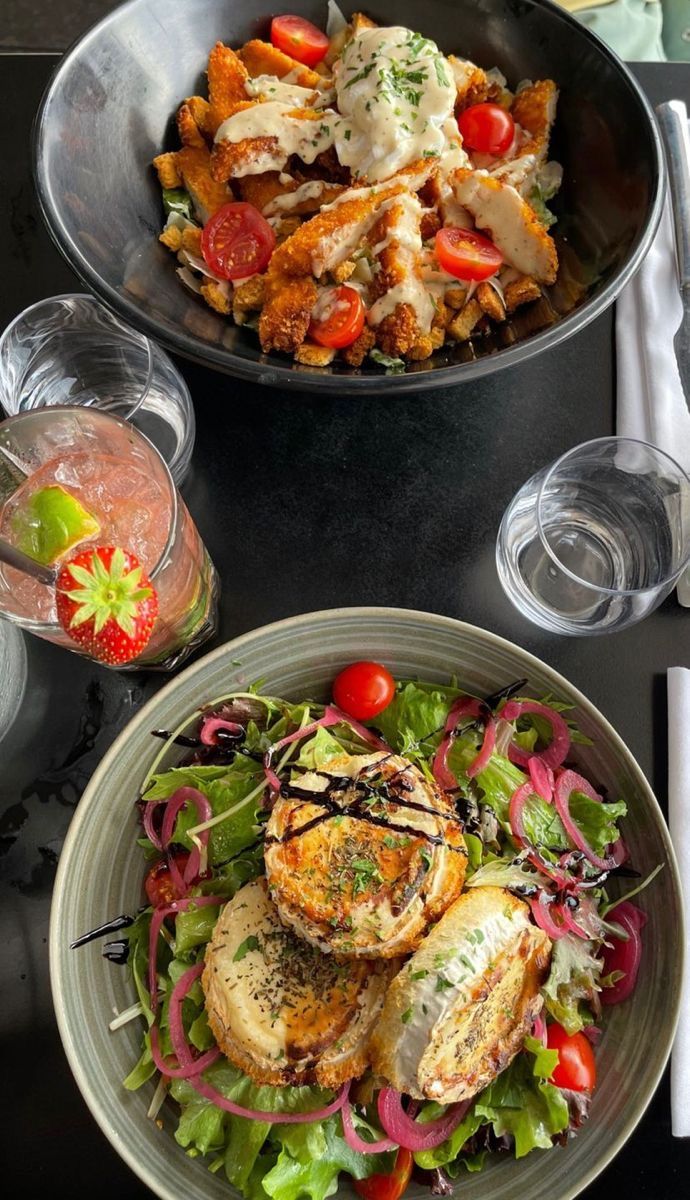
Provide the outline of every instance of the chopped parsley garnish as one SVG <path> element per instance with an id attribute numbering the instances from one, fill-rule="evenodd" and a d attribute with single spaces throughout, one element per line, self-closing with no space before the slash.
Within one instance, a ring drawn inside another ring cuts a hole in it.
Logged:
<path id="1" fill-rule="evenodd" d="M 427 969 L 421 969 L 410 974 L 410 979 L 413 981 L 417 981 L 423 979 L 427 977 L 429 973 Z"/>
<path id="2" fill-rule="evenodd" d="M 402 1023 L 406 1025 L 409 1023 L 412 1018 L 414 1010 L 410 1007 L 402 1014 L 401 1019 Z"/>
<path id="3" fill-rule="evenodd" d="M 437 80 L 440 86 L 445 87 L 450 87 L 450 81 L 445 70 L 443 60 L 440 56 L 434 58 L 434 63 Z"/>
<path id="4" fill-rule="evenodd" d="M 247 937 L 238 947 L 233 957 L 234 962 L 240 961 L 245 957 L 248 952 L 260 949 L 260 943 L 258 938 L 252 934 Z"/>
<path id="5" fill-rule="evenodd" d="M 441 992 L 455 987 L 455 983 L 441 974 L 438 974 L 435 989 L 436 992 Z"/>
<path id="6" fill-rule="evenodd" d="M 344 132 L 344 140 L 349 141 L 351 137 L 351 132 L 352 132 L 350 128 L 346 128 Z"/>

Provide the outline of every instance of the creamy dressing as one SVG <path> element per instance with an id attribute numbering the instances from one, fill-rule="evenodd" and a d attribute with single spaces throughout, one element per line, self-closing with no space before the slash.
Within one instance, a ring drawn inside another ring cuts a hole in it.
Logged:
<path id="1" fill-rule="evenodd" d="M 296 154 L 306 163 L 312 163 L 318 155 L 333 145 L 335 123 L 338 115 L 328 110 L 322 111 L 317 119 L 292 116 L 289 108 L 282 101 L 266 101 L 236 113 L 222 122 L 215 136 L 215 143 L 224 141 L 236 144 L 247 139 L 276 138 L 280 153 L 275 155 L 284 166 L 291 154 Z M 255 164 L 251 162 L 250 167 L 253 174 Z"/>
<path id="2" fill-rule="evenodd" d="M 532 276 L 540 282 L 552 282 L 555 275 L 556 258 L 552 240 L 536 222 L 532 211 L 515 189 L 480 172 L 475 172 L 454 184 L 455 199 L 471 213 L 478 228 L 487 232 L 501 252 L 506 262 L 524 274 Z"/>
<path id="3" fill-rule="evenodd" d="M 288 211 L 296 207 L 304 201 L 317 199 L 323 194 L 324 190 L 333 187 L 333 184 L 320 180 L 313 180 L 300 185 L 295 191 L 274 197 L 263 209 L 264 215 L 269 216 L 282 212 Z"/>
<path id="4" fill-rule="evenodd" d="M 312 106 L 318 97 L 318 93 L 313 89 L 306 88 L 295 84 L 290 84 L 272 75 L 260 75 L 253 78 L 248 78 L 245 83 L 245 89 L 248 96 L 253 99 L 263 95 L 267 101 L 281 101 L 297 108 Z"/>
<path id="5" fill-rule="evenodd" d="M 422 334 L 427 333 L 431 326 L 435 310 L 434 302 L 421 277 L 420 263 L 423 246 L 420 231 L 421 205 L 417 197 L 410 193 L 403 193 L 387 203 L 393 211 L 394 219 L 385 238 L 373 250 L 377 258 L 389 246 L 394 246 L 396 262 L 404 277 L 375 302 L 368 313 L 368 320 L 371 325 L 377 325 L 401 304 L 408 305 L 414 310 L 418 331 Z"/>
<path id="6" fill-rule="evenodd" d="M 387 178 L 403 167 L 423 157 L 439 157 L 447 145 L 443 125 L 453 111 L 456 89 L 450 64 L 433 42 L 405 28 L 393 26 L 363 30 L 347 44 L 334 69 L 338 108 L 343 117 L 336 130 L 336 150 L 341 163 L 350 167 L 354 174 L 376 181 Z"/>

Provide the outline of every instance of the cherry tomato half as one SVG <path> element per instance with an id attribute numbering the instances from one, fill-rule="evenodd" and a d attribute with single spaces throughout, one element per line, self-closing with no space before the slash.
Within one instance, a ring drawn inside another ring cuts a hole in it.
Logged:
<path id="1" fill-rule="evenodd" d="M 328 290 L 321 299 L 318 306 L 318 316 L 312 318 L 308 333 L 312 339 L 322 345 L 336 349 L 345 347 L 353 343 L 362 332 L 365 318 L 365 307 L 360 295 L 353 287 L 342 286 Z"/>
<path id="2" fill-rule="evenodd" d="M 153 865 L 147 874 L 144 884 L 145 891 L 150 904 L 155 907 L 168 904 L 180 897 L 175 885 L 166 859 L 162 858 Z M 179 871 L 183 874 L 190 855 L 185 851 L 175 851 L 173 856 Z"/>
<path id="3" fill-rule="evenodd" d="M 515 123 L 511 115 L 498 105 L 491 103 L 480 103 L 465 109 L 458 118 L 458 126 L 465 146 L 472 150 L 496 156 L 504 154 L 512 143 L 515 130 Z"/>
<path id="4" fill-rule="evenodd" d="M 304 65 L 312 67 L 323 59 L 329 47 L 329 39 L 325 34 L 310 22 L 298 15 L 282 15 L 272 19 L 270 36 L 272 44 L 278 49 Z"/>
<path id="5" fill-rule="evenodd" d="M 408 1149 L 400 1148 L 397 1154 L 393 1170 L 389 1175 L 376 1174 L 364 1179 L 354 1181 L 354 1187 L 358 1194 L 366 1200 L 399 1200 L 406 1189 L 411 1175 L 413 1163 L 412 1153 Z"/>
<path id="6" fill-rule="evenodd" d="M 220 277 L 231 280 L 243 278 L 263 271 L 270 260 L 276 241 L 273 229 L 259 211 L 252 205 L 245 202 L 231 202 L 221 207 L 204 226 L 201 236 L 202 255 L 208 266 Z"/>
<path id="7" fill-rule="evenodd" d="M 497 247 L 488 238 L 473 230 L 455 227 L 447 227 L 438 231 L 435 238 L 436 257 L 442 269 L 455 277 L 467 281 L 481 281 L 487 279 L 499 269 L 503 262 L 503 257 Z"/>
<path id="8" fill-rule="evenodd" d="M 369 661 L 361 661 L 349 665 L 336 677 L 333 687 L 333 697 L 336 704 L 341 710 L 358 720 L 367 720 L 377 715 L 385 709 L 392 700 L 395 690 L 395 682 L 392 676 L 383 665 Z"/>
<path id="9" fill-rule="evenodd" d="M 559 1060 L 549 1081 L 559 1087 L 580 1092 L 592 1092 L 596 1084 L 596 1064 L 591 1044 L 581 1032 L 569 1036 L 561 1025 L 555 1023 L 547 1025 L 547 1043 L 549 1048 L 558 1050 Z"/>

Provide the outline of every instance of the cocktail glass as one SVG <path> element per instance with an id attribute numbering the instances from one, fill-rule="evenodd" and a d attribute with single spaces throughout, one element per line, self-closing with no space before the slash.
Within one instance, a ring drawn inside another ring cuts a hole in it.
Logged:
<path id="1" fill-rule="evenodd" d="M 37 557 L 34 545 L 55 545 L 49 562 L 56 567 L 90 546 L 116 546 L 136 555 L 157 591 L 159 611 L 148 645 L 124 669 L 172 669 L 216 631 L 218 582 L 216 572 L 189 512 L 176 489 L 166 463 L 146 437 L 121 418 L 87 407 L 50 407 L 19 414 L 0 424 L 0 537 Z M 58 622 L 55 589 L 0 563 L 0 615 L 34 633 L 76 652 L 83 652 Z M 70 515 L 65 529 L 66 505 Z"/>

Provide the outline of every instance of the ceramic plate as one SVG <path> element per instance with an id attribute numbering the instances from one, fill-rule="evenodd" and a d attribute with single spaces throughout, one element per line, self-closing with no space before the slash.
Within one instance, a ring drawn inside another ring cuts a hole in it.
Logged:
<path id="1" fill-rule="evenodd" d="M 334 675 L 347 663 L 364 657 L 383 661 L 396 676 L 417 676 L 428 681 L 446 681 L 453 672 L 467 690 L 484 695 L 522 676 L 529 678 L 525 691 L 537 696 L 549 694 L 574 706 L 574 718 L 594 745 L 575 747 L 584 774 L 626 799 L 630 810 L 623 829 L 633 862 L 644 875 L 661 861 L 667 866 L 639 901 L 649 918 L 638 985 L 631 1001 L 608 1012 L 605 1032 L 597 1052 L 599 1079 L 589 1123 L 565 1148 L 491 1163 L 481 1174 L 464 1175 L 457 1184 L 464 1200 L 570 1200 L 595 1178 L 630 1136 L 653 1094 L 668 1057 L 676 1023 L 681 978 L 682 916 L 678 872 L 662 813 L 634 757 L 598 710 L 560 675 L 518 647 L 485 631 L 439 615 L 384 608 L 359 608 L 327 611 L 293 618 L 248 633 L 214 651 L 182 673 L 151 700 L 122 732 L 96 771 L 78 807 L 61 856 L 51 916 L 50 947 L 53 995 L 62 1039 L 73 1073 L 95 1119 L 120 1155 L 152 1191 L 165 1200 L 220 1200 L 237 1195 L 221 1176 L 209 1173 L 204 1160 L 187 1158 L 173 1138 L 174 1116 L 163 1107 L 164 1134 L 146 1116 L 155 1083 L 130 1094 L 121 1083 L 138 1057 L 141 1031 L 136 1020 L 112 1034 L 108 1027 L 114 1011 L 123 1011 L 136 998 L 126 971 L 103 960 L 98 942 L 70 952 L 69 941 L 117 914 L 138 909 L 145 862 L 136 847 L 138 788 L 161 744 L 151 736 L 151 730 L 176 727 L 200 705 L 260 678 L 268 692 L 291 698 L 327 698 Z M 408 1200 L 427 1200 L 427 1190 L 412 1186 Z"/>

